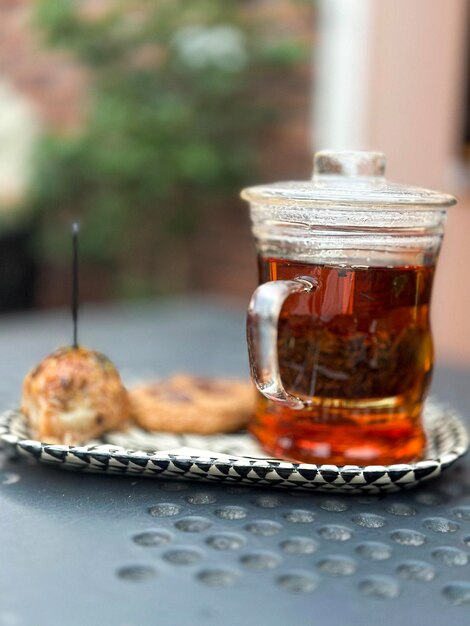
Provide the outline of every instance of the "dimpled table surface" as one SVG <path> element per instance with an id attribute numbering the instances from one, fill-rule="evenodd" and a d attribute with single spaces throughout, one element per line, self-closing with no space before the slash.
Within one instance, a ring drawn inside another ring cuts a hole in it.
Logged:
<path id="1" fill-rule="evenodd" d="M 23 461 L 8 461 L 1 456 L 0 546 L 0 626 L 104 625 L 129 626 L 213 624 L 327 624 L 336 626 L 413 624 L 467 626 L 470 622 L 470 459 L 465 459 L 440 479 L 410 492 L 382 497 L 346 496 L 142 479 L 75 474 Z M 243 312 L 226 304 L 186 300 L 142 307 L 88 310 L 82 315 L 81 334 L 84 343 L 108 353 L 129 380 L 183 369 L 209 375 L 242 375 L 247 373 Z M 17 404 L 22 374 L 66 338 L 71 326 L 66 313 L 1 318 L 0 322 L 0 388 L 3 408 Z M 433 394 L 470 417 L 470 372 L 442 367 L 436 371 Z"/>

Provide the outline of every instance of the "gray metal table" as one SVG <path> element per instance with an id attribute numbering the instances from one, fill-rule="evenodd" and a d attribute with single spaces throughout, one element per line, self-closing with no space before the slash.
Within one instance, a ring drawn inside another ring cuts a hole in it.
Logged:
<path id="1" fill-rule="evenodd" d="M 121 626 L 216 624 L 327 624 L 335 626 L 414 624 L 468 626 L 470 621 L 470 460 L 465 460 L 439 480 L 412 492 L 379 498 L 359 496 L 341 497 L 253 488 L 75 474 L 24 462 L 1 461 L 0 542 L 0 626 L 84 625 L 113 624 Z M 84 312 L 81 329 L 82 342 L 107 352 L 123 370 L 127 379 L 183 369 L 211 375 L 247 373 L 242 312 L 214 302 L 180 301 L 141 308 L 104 309 Z M 17 317 L 0 321 L 0 388 L 3 406 L 14 405 L 17 401 L 24 371 L 67 338 L 70 325 L 66 314 Z M 470 416 L 470 372 L 439 368 L 435 377 L 434 394 Z"/>

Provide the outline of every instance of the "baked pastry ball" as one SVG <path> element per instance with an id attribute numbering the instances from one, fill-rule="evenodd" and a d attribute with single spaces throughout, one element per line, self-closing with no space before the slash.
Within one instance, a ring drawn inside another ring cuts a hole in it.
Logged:
<path id="1" fill-rule="evenodd" d="M 220 433 L 233 432 L 246 427 L 254 411 L 255 393 L 253 385 L 248 381 L 233 380 L 203 377 L 180 374 L 167 379 L 141 384 L 129 390 L 131 417 L 142 427 L 151 431 L 200 434 L 205 435 Z"/>
<path id="2" fill-rule="evenodd" d="M 101 353 L 81 347 L 63 347 L 48 356 L 26 376 L 24 381 L 21 408 L 29 423 L 33 437 L 42 441 L 72 444 L 93 438 L 111 429 L 118 427 L 127 420 L 129 413 L 129 404 L 128 395 L 117 370 L 111 361 Z"/>

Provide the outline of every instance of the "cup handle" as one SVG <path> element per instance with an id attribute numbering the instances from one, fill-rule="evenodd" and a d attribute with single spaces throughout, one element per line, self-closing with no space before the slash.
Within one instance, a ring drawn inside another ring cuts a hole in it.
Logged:
<path id="1" fill-rule="evenodd" d="M 297 397 L 287 391 L 283 385 L 279 368 L 277 342 L 278 338 L 278 325 L 279 317 L 283 304 L 289 295 L 303 293 L 310 293 L 318 287 L 318 281 L 311 277 L 301 276 L 291 280 L 276 280 L 261 284 L 254 292 L 249 305 L 247 315 L 247 339 L 251 376 L 258 390 L 267 398 L 274 402 L 287 405 L 291 409 L 299 410 L 311 407 L 311 402 Z"/>

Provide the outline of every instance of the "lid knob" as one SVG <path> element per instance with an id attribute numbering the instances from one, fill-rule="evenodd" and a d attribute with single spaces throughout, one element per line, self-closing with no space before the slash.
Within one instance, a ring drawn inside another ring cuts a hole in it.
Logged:
<path id="1" fill-rule="evenodd" d="M 376 178 L 383 178 L 385 173 L 385 156 L 382 152 L 368 151 L 322 151 L 316 153 L 314 159 L 314 166 L 313 179 L 318 177 L 327 175 L 340 176 L 355 178 L 359 177 Z"/>

